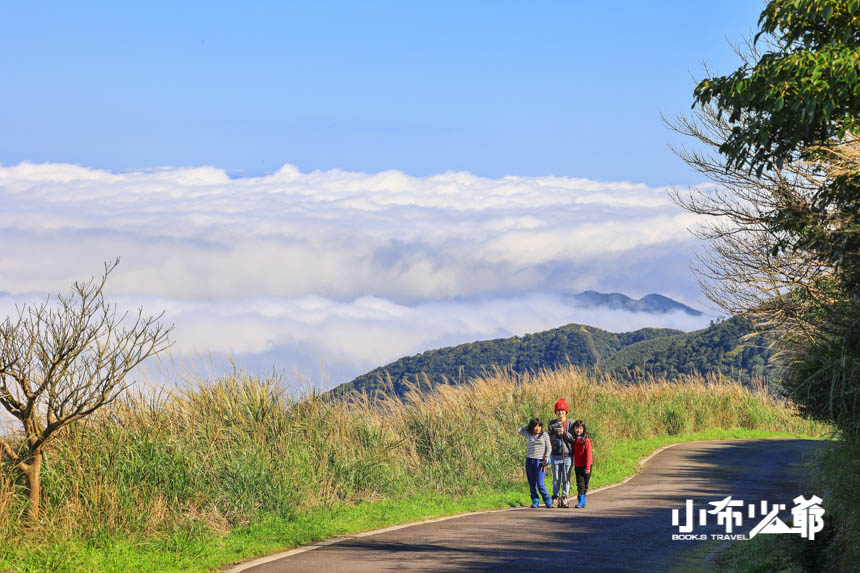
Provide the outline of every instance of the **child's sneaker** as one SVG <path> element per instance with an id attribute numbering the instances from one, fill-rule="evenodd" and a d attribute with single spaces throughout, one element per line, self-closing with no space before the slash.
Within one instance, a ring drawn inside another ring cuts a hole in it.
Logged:
<path id="1" fill-rule="evenodd" d="M 569 508 L 569 506 L 568 499 L 566 495 L 563 495 L 559 504 L 559 507 L 564 508 Z"/>
<path id="2" fill-rule="evenodd" d="M 559 498 L 557 497 L 552 497 L 551 506 L 552 507 L 559 507 Z"/>

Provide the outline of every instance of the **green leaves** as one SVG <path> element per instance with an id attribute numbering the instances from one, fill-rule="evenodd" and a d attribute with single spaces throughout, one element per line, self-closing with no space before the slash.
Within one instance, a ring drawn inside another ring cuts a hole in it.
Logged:
<path id="1" fill-rule="evenodd" d="M 857 45 L 860 40 L 857 21 L 860 14 L 860 2 L 856 0 L 772 0 L 762 13 L 759 19 L 760 32 L 755 36 L 756 43 L 762 34 L 774 36 L 785 50 L 797 45 L 805 49 L 819 49 L 827 44 L 836 42 Z"/>
<path id="2" fill-rule="evenodd" d="M 745 166 L 759 175 L 766 169 L 781 165 L 791 154 L 860 130 L 860 84 L 860 8 L 854 16 L 847 0 L 823 2 L 774 0 L 762 14 L 762 33 L 774 33 L 783 50 L 763 55 L 754 66 L 744 66 L 727 76 L 707 78 L 694 89 L 695 106 L 715 105 L 720 115 L 727 112 L 729 121 L 737 127 L 718 150 L 729 159 L 729 167 Z M 826 31 L 819 30 L 816 26 L 826 26 Z"/>
<path id="3" fill-rule="evenodd" d="M 776 101 L 774 107 L 774 112 L 778 112 L 782 110 L 784 106 L 784 98 L 781 96 L 779 96 Z"/>

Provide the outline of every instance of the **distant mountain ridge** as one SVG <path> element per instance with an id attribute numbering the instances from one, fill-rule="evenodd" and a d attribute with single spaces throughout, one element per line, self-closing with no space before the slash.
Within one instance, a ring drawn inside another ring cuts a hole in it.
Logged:
<path id="1" fill-rule="evenodd" d="M 734 317 L 701 330 L 688 333 L 672 329 L 647 328 L 625 333 L 612 333 L 595 327 L 573 324 L 521 337 L 480 341 L 434 350 L 403 358 L 369 372 L 335 388 L 334 394 L 357 390 L 363 392 L 381 391 L 402 396 L 412 386 L 431 387 L 441 384 L 460 384 L 499 368 L 519 373 L 550 369 L 570 364 L 629 380 L 645 376 L 662 377 L 671 380 L 686 375 L 719 374 L 745 382 L 757 378 L 770 376 L 775 370 L 771 360 L 773 353 L 767 340 L 761 337 L 745 342 L 741 339 L 751 331 L 746 319 Z"/>
<path id="2" fill-rule="evenodd" d="M 668 313 L 668 312 L 681 311 L 692 316 L 702 316 L 702 312 L 662 295 L 654 293 L 646 295 L 638 300 L 629 297 L 621 293 L 602 293 L 589 290 L 580 293 L 572 297 L 577 303 L 587 307 L 604 307 L 615 310 L 623 310 L 635 312 Z"/>

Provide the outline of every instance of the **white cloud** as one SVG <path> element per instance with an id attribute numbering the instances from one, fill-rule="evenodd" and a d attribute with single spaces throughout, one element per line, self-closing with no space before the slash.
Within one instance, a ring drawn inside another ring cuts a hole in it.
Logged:
<path id="1" fill-rule="evenodd" d="M 258 296 L 299 296 L 315 294 L 341 299 L 373 294 L 401 302 L 523 290 L 566 291 L 570 286 L 552 280 L 565 268 L 587 269 L 609 253 L 630 253 L 655 245 L 675 245 L 680 256 L 689 256 L 688 218 L 671 203 L 663 190 L 635 184 L 548 177 L 485 179 L 466 173 L 449 173 L 427 177 L 411 177 L 396 171 L 369 174 L 338 171 L 301 173 L 290 165 L 267 177 L 232 179 L 216 168 L 170 168 L 117 174 L 70 165 L 24 163 L 0 169 L 0 236 L 7 250 L 0 260 L 0 289 L 16 292 L 58 290 L 83 274 L 96 273 L 100 261 L 123 256 L 111 286 L 119 293 L 189 299 Z"/>
<path id="2" fill-rule="evenodd" d="M 123 257 L 109 284 L 109 294 L 135 307 L 142 302 L 164 309 L 177 324 L 177 353 L 211 352 L 266 359 L 289 368 L 289 361 L 321 360 L 353 373 L 437 345 L 552 328 L 567 322 L 582 322 L 619 330 L 654 324 L 653 316 L 571 313 L 560 295 L 587 289 L 618 291 L 637 297 L 654 291 L 697 306 L 698 288 L 687 267 L 695 241 L 686 230 L 696 220 L 673 205 L 664 190 L 639 184 L 555 177 L 506 177 L 488 180 L 462 171 L 415 178 L 394 170 L 371 174 L 339 171 L 302 173 L 289 164 L 270 176 L 232 179 L 216 167 L 172 168 L 116 173 L 64 164 L 23 164 L 0 168 L 0 292 L 11 293 L 2 304 L 49 292 L 65 291 L 72 282 L 99 273 L 101 262 Z M 682 316 L 676 326 L 691 327 Z"/>

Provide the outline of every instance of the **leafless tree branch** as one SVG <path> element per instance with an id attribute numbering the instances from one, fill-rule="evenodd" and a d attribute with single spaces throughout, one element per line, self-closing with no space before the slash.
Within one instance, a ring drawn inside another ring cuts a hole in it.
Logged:
<path id="1" fill-rule="evenodd" d="M 163 314 L 145 317 L 141 308 L 133 315 L 122 313 L 104 300 L 103 291 L 109 276 L 119 263 L 118 259 L 105 265 L 103 275 L 85 282 L 75 282 L 69 295 L 58 294 L 52 306 L 50 297 L 40 304 L 18 308 L 16 317 L 7 317 L 0 325 L 0 404 L 22 424 L 24 440 L 16 447 L 0 439 L 0 454 L 7 456 L 26 476 L 30 489 L 32 519 L 38 517 L 39 468 L 43 449 L 60 429 L 90 414 L 113 401 L 128 387 L 127 376 L 140 363 L 170 346 L 169 334 L 172 328 L 160 324 Z"/>

